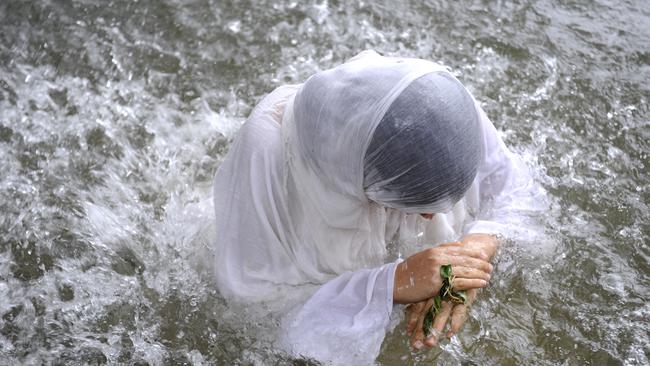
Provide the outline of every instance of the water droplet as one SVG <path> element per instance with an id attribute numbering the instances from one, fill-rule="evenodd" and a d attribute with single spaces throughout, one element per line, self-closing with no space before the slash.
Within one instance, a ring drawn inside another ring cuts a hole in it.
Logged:
<path id="1" fill-rule="evenodd" d="M 239 20 L 235 20 L 227 23 L 227 28 L 232 32 L 236 34 L 240 32 L 241 30 L 241 21 Z"/>

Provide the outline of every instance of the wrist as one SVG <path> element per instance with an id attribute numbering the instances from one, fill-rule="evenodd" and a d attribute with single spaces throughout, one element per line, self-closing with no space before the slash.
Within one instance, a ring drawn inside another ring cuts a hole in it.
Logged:
<path id="1" fill-rule="evenodd" d="M 395 266 L 395 271 L 393 291 L 393 304 L 405 304 L 414 302 L 415 283 L 413 279 L 415 275 L 409 270 L 407 261 L 402 261 Z"/>
<path id="2" fill-rule="evenodd" d="M 403 293 L 405 289 L 405 282 L 404 284 L 405 275 L 404 270 L 405 272 L 404 263 L 406 262 L 400 262 L 395 266 L 395 270 L 393 292 L 393 304 L 400 304 L 404 303 L 403 298 Z"/>

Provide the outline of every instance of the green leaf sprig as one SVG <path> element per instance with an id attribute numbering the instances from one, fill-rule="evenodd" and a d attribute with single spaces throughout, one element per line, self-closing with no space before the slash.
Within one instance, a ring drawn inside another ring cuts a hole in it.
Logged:
<path id="1" fill-rule="evenodd" d="M 433 304 L 425 316 L 423 323 L 423 332 L 427 337 L 431 334 L 435 315 L 440 311 L 443 300 L 451 302 L 455 304 L 462 304 L 466 303 L 467 299 L 465 291 L 453 291 L 453 282 L 456 276 L 453 276 L 451 264 L 440 266 L 440 274 L 443 279 L 443 283 L 438 294 L 433 299 Z"/>

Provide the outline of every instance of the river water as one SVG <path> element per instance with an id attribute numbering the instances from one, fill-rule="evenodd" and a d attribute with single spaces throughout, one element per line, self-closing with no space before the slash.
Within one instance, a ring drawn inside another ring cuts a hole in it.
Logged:
<path id="1" fill-rule="evenodd" d="M 210 199 L 211 180 L 234 135 L 256 102 L 279 84 L 300 82 L 316 71 L 338 64 L 368 47 L 385 54 L 426 58 L 448 65 L 481 102 L 508 145 L 526 161 L 548 198 L 548 209 L 540 214 L 536 237 L 512 244 L 500 254 L 490 288 L 483 292 L 460 336 L 428 352 L 410 354 L 402 325 L 386 337 L 378 362 L 382 365 L 485 365 L 648 365 L 650 361 L 650 187 L 650 110 L 650 11 L 645 0 L 435 1 L 220 1 L 216 0 L 110 1 L 1 0 L 0 15 L 0 364 L 304 364 L 274 349 L 263 332 L 251 330 L 219 296 L 210 277 L 212 207 Z"/>

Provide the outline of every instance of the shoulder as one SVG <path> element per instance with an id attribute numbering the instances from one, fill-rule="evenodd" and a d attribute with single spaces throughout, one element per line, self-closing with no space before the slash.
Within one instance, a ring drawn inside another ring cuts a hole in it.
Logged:
<path id="1" fill-rule="evenodd" d="M 279 148 L 281 141 L 281 126 L 282 110 L 287 102 L 295 93 L 299 85 L 286 85 L 277 88 L 263 98 L 255 107 L 239 131 L 235 139 L 235 143 L 241 150 L 250 153 L 267 151 Z"/>
<path id="2" fill-rule="evenodd" d="M 280 124 L 280 122 L 277 118 L 277 114 L 278 106 L 284 106 L 289 99 L 295 95 L 301 84 L 297 84 L 293 85 L 285 85 L 278 87 L 268 94 L 258 103 L 249 116 L 249 121 L 258 118 L 271 118 Z"/>

